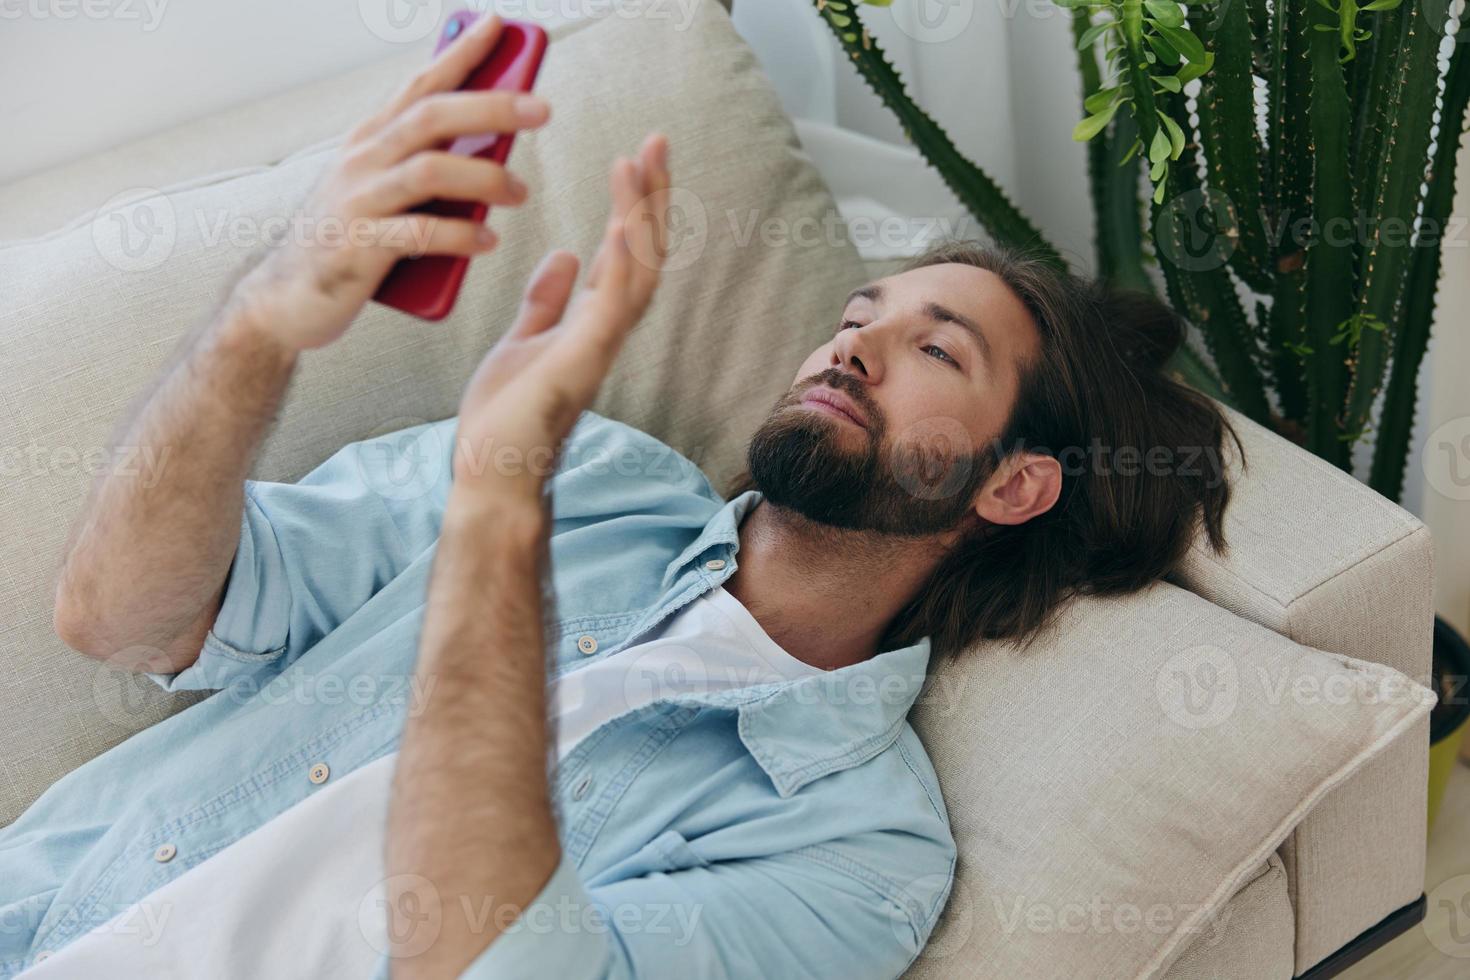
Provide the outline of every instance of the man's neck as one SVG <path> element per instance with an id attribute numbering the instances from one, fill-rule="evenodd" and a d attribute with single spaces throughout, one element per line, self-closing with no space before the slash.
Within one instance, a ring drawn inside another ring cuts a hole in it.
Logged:
<path id="1" fill-rule="evenodd" d="M 743 516 L 739 529 L 738 570 L 723 584 L 727 591 L 743 604 L 776 643 L 797 659 L 831 671 L 873 657 L 889 623 L 922 588 L 943 555 L 944 542 L 934 538 L 914 538 L 832 528 L 762 500 Z"/>

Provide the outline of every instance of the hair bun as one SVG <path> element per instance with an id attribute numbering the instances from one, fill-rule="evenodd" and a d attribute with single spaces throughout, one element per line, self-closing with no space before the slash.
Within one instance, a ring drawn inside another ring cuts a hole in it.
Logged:
<path id="1" fill-rule="evenodd" d="M 1121 357 L 1145 370 L 1162 370 L 1184 342 L 1185 328 L 1183 320 L 1169 307 L 1150 294 L 1131 290 L 1106 289 L 1103 301 L 1104 314 L 1113 332 Z"/>

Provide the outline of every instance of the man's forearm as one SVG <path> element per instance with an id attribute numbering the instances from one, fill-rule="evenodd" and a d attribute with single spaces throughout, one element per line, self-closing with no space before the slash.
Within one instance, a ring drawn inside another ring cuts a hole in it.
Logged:
<path id="1" fill-rule="evenodd" d="M 169 671 L 191 664 L 218 603 L 239 535 L 244 479 L 292 374 L 296 356 L 256 326 L 243 292 L 234 290 L 213 319 L 190 337 L 157 383 L 115 433 L 114 446 L 151 461 L 151 466 L 105 472 L 98 477 L 71 535 L 57 591 L 56 625 L 63 638 L 74 647 L 128 668 Z"/>
<path id="2" fill-rule="evenodd" d="M 541 505 L 491 499 L 457 486 L 447 509 L 428 593 L 417 671 L 434 694 L 420 713 L 407 720 L 395 775 L 389 818 L 387 854 L 390 917 L 441 902 L 442 928 L 427 951 L 404 949 L 394 962 L 395 978 L 458 976 L 544 887 L 561 858 L 546 772 L 548 750 L 541 587 L 548 521 Z M 407 920 L 390 924 L 390 935 L 422 936 Z"/>

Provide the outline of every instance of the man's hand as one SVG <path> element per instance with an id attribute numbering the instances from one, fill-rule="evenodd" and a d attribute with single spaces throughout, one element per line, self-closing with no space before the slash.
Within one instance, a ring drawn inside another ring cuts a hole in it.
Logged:
<path id="1" fill-rule="evenodd" d="M 610 170 L 611 212 L 584 290 L 567 306 L 579 266 L 575 255 L 561 250 L 549 252 L 530 279 L 514 326 L 489 352 L 467 385 L 460 407 L 455 456 L 455 481 L 469 491 L 537 500 L 558 448 L 580 415 L 594 399 L 623 342 L 644 313 L 657 286 L 666 249 L 665 220 L 670 186 L 666 136 L 656 133 L 646 137 L 636 160 L 618 157 Z"/>
<path id="2" fill-rule="evenodd" d="M 457 92 L 458 86 L 492 50 L 502 30 L 501 17 L 487 13 L 405 86 L 383 109 L 353 128 L 309 195 L 296 239 L 280 243 L 235 287 L 260 324 L 292 351 L 323 346 L 341 336 L 398 259 L 415 254 L 476 255 L 492 250 L 497 238 L 484 226 L 474 221 L 407 212 L 413 207 L 435 198 L 476 201 L 503 206 L 521 205 L 527 198 L 526 185 L 495 162 L 449 154 L 436 147 L 462 135 L 511 132 L 540 126 L 549 118 L 549 106 L 538 97 L 507 92 Z"/>

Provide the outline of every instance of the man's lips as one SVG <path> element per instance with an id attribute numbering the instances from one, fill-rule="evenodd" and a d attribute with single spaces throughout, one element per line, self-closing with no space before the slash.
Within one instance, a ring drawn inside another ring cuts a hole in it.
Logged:
<path id="1" fill-rule="evenodd" d="M 866 428 L 867 424 L 862 413 L 847 395 L 826 386 L 809 390 L 801 399 L 801 404 L 812 406 L 818 410 L 843 418 L 859 427 Z"/>

